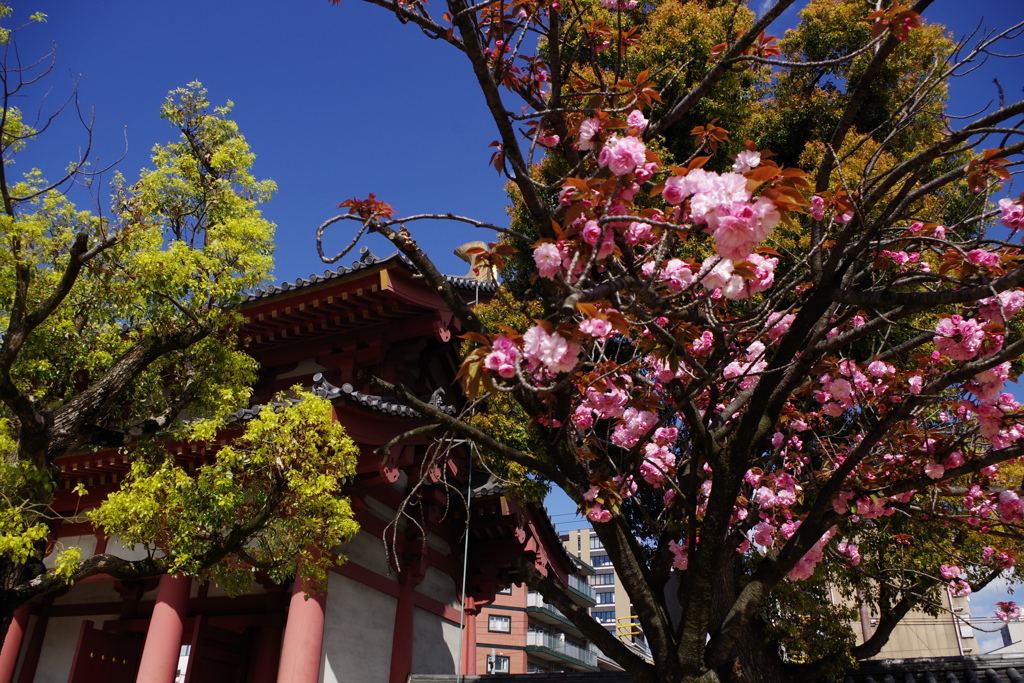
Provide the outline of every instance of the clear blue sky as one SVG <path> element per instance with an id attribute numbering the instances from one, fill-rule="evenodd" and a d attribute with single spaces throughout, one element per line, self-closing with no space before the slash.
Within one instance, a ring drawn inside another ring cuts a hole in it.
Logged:
<path id="1" fill-rule="evenodd" d="M 235 102 L 234 116 L 257 156 L 256 175 L 275 179 L 280 190 L 264 213 L 278 225 L 277 280 L 290 280 L 326 269 L 315 254 L 314 229 L 337 212 L 337 203 L 374 192 L 402 215 L 448 211 L 499 224 L 506 224 L 504 184 L 488 163 L 494 133 L 468 65 L 451 46 L 428 40 L 411 25 L 404 26 L 378 8 L 353 0 L 334 6 L 326 0 L 174 0 L 32 0 L 16 3 L 12 27 L 37 10 L 50 15 L 47 23 L 27 28 L 17 39 L 23 61 L 32 62 L 56 44 L 56 66 L 46 85 L 52 90 L 45 112 L 68 96 L 77 81 L 79 103 L 86 115 L 95 106 L 94 142 L 90 158 L 100 167 L 121 157 L 127 134 L 128 154 L 119 167 L 130 181 L 147 162 L 150 146 L 173 138 L 173 131 L 156 115 L 166 92 L 196 79 L 205 83 L 214 103 Z M 950 26 L 958 37 L 980 25 L 992 29 L 1024 20 L 1022 0 L 937 0 L 924 17 Z M 952 113 L 965 114 L 984 107 L 997 95 L 991 79 L 998 76 L 1010 101 L 1021 98 L 1024 71 L 997 60 L 953 86 Z M 55 178 L 86 141 L 81 127 L 70 114 L 56 121 L 52 131 L 26 150 L 20 168 L 36 166 Z M 456 224 L 414 225 L 414 235 L 445 272 L 463 274 L 468 267 L 451 253 L 461 243 L 475 239 L 492 240 L 494 235 Z M 563 495 L 550 497 L 550 509 L 560 527 L 569 528 L 574 505 Z M 366 241 L 377 254 L 390 254 L 389 245 L 374 237 Z M 21 104 L 28 114 L 38 107 L 37 90 Z M 975 607 L 975 614 L 991 614 L 991 597 Z M 795 23 L 795 11 L 788 11 L 776 33 Z M 350 234 L 335 233 L 334 247 L 347 242 Z"/>

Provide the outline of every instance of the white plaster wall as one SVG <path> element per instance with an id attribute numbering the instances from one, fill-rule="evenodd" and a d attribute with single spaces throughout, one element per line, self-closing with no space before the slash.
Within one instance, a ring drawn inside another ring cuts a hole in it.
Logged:
<path id="1" fill-rule="evenodd" d="M 83 620 L 89 617 L 49 617 L 34 683 L 67 683 L 73 661 L 74 654 Z"/>
<path id="2" fill-rule="evenodd" d="M 141 545 L 137 545 L 132 548 L 126 548 L 118 537 L 109 538 L 106 552 L 126 560 L 134 560 L 146 558 L 147 554 L 145 547 Z"/>
<path id="3" fill-rule="evenodd" d="M 320 683 L 388 683 L 396 605 L 396 599 L 333 572 L 330 576 L 326 607 L 323 652 Z"/>
<path id="4" fill-rule="evenodd" d="M 303 359 L 293 370 L 283 373 L 278 374 L 276 379 L 282 379 L 299 378 L 303 380 L 302 385 L 309 386 L 313 376 L 318 372 L 327 371 L 327 368 L 319 364 L 314 359 Z"/>
<path id="5" fill-rule="evenodd" d="M 417 589 L 418 592 L 446 604 L 452 605 L 457 603 L 457 594 L 455 580 L 443 572 L 433 567 L 428 567 L 423 580 Z"/>
<path id="6" fill-rule="evenodd" d="M 215 583 L 209 583 L 207 597 L 233 597 L 222 587 Z M 256 582 L 251 582 L 248 588 L 239 595 L 250 595 L 263 594 L 267 592 L 265 588 L 260 584 Z M 198 581 L 194 579 L 193 584 L 198 587 L 200 585 Z"/>
<path id="7" fill-rule="evenodd" d="M 97 540 L 94 534 L 74 536 L 65 537 L 58 539 L 52 551 L 48 556 L 44 558 L 44 565 L 48 568 L 53 568 L 56 557 L 62 552 L 72 547 L 77 547 L 81 548 L 81 557 L 85 559 L 95 554 L 97 544 Z"/>
<path id="8" fill-rule="evenodd" d="M 348 542 L 338 547 L 340 552 L 347 556 L 348 560 L 384 576 L 389 575 L 389 566 L 385 551 L 385 547 L 380 539 L 365 531 L 361 531 Z"/>
<path id="9" fill-rule="evenodd" d="M 114 603 L 120 606 L 123 597 L 115 590 L 113 581 L 80 582 L 71 587 L 67 594 L 57 597 L 54 601 L 55 605 L 98 603 Z M 119 606 L 113 613 L 120 613 Z"/>
<path id="10" fill-rule="evenodd" d="M 459 651 L 460 631 L 457 624 L 451 624 L 437 615 L 417 608 L 414 613 L 414 642 L 412 668 L 413 674 L 455 674 Z"/>

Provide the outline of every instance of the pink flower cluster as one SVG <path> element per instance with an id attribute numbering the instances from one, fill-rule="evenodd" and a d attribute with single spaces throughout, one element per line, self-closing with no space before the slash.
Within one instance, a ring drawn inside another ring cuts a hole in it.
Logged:
<path id="1" fill-rule="evenodd" d="M 707 273 L 701 280 L 702 285 L 713 292 L 713 297 L 722 296 L 729 300 L 739 300 L 748 298 L 754 294 L 767 290 L 774 282 L 774 270 L 778 262 L 776 258 L 764 257 L 758 254 L 748 254 L 744 260 L 751 265 L 755 276 L 755 280 L 748 280 L 735 272 L 735 262 L 727 258 L 709 257 L 703 262 L 701 273 Z"/>
<path id="2" fill-rule="evenodd" d="M 1001 214 L 1000 220 L 1003 225 L 1008 228 L 1014 230 L 1024 227 L 1024 206 L 1007 198 L 999 200 L 998 204 Z"/>
<path id="3" fill-rule="evenodd" d="M 626 11 L 634 9 L 638 4 L 638 0 L 601 0 L 601 2 L 607 9 L 611 10 Z"/>
<path id="4" fill-rule="evenodd" d="M 607 166 L 612 173 L 618 176 L 623 176 L 633 171 L 636 167 L 644 165 L 646 160 L 646 148 L 642 141 L 635 137 L 629 136 L 621 138 L 612 134 L 607 140 L 598 157 L 598 163 L 603 166 Z"/>
<path id="5" fill-rule="evenodd" d="M 947 588 L 948 591 L 951 596 L 960 598 L 969 596 L 972 594 L 973 590 L 969 583 L 961 578 L 950 582 Z"/>
<path id="6" fill-rule="evenodd" d="M 573 422 L 579 429 L 588 429 L 593 426 L 595 417 L 599 419 L 609 419 L 623 416 L 629 397 L 628 393 L 614 384 L 610 378 L 604 382 L 603 390 L 591 385 L 586 389 L 584 399 L 576 408 L 573 415 Z M 628 376 L 618 376 L 627 385 L 630 381 Z"/>
<path id="7" fill-rule="evenodd" d="M 641 271 L 646 278 L 656 277 L 660 281 L 665 284 L 671 293 L 678 294 L 691 285 L 694 280 L 694 275 L 688 264 L 677 258 L 668 260 L 664 268 L 655 273 L 655 261 L 648 261 L 643 265 Z"/>
<path id="8" fill-rule="evenodd" d="M 797 581 L 809 579 L 813 574 L 818 563 L 823 559 L 825 547 L 837 531 L 836 527 L 831 527 L 797 563 L 787 575 L 790 580 Z"/>
<path id="9" fill-rule="evenodd" d="M 760 374 L 767 366 L 767 361 L 765 355 L 766 347 L 762 342 L 754 341 L 748 346 L 743 360 L 734 360 L 725 367 L 722 375 L 725 380 L 741 378 L 740 389 L 746 389 L 752 386 Z"/>
<path id="10" fill-rule="evenodd" d="M 515 343 L 505 336 L 501 335 L 495 339 L 492 345 L 492 352 L 485 357 L 484 364 L 485 369 L 495 372 L 500 376 L 507 379 L 516 375 L 516 362 L 519 356 L 519 350 Z"/>
<path id="11" fill-rule="evenodd" d="M 678 430 L 674 427 L 664 427 L 656 430 L 653 441 L 646 444 L 644 448 L 644 458 L 640 467 L 640 472 L 643 479 L 655 489 L 661 488 L 669 475 L 673 472 L 676 464 L 676 456 L 670 449 L 678 437 Z"/>
<path id="12" fill-rule="evenodd" d="M 683 176 L 673 176 L 666 181 L 662 196 L 668 204 L 677 205 L 690 198 L 690 216 L 695 223 L 707 225 L 707 230 L 714 236 L 718 254 L 727 259 L 737 260 L 746 258 L 755 250 L 757 245 L 771 234 L 780 219 L 779 211 L 771 201 L 763 197 L 754 199 L 748 190 L 745 177 L 737 173 L 727 173 L 719 174 L 701 169 L 693 169 Z"/>
<path id="13" fill-rule="evenodd" d="M 638 443 L 640 439 L 658 423 L 657 415 L 651 412 L 630 407 L 623 412 L 621 421 L 615 427 L 611 436 L 612 443 L 623 448 L 631 448 Z"/>
<path id="14" fill-rule="evenodd" d="M 1017 621 L 1021 619 L 1022 613 L 1021 607 L 1012 601 L 996 602 L 997 606 L 994 612 L 996 617 L 1004 622 L 1013 621 Z"/>
<path id="15" fill-rule="evenodd" d="M 860 564 L 861 560 L 861 556 L 859 552 L 859 548 L 857 545 L 844 541 L 842 541 L 837 544 L 837 550 L 839 553 L 848 557 L 848 563 L 852 566 L 856 566 Z"/>
<path id="16" fill-rule="evenodd" d="M 978 302 L 979 308 L 978 312 L 980 316 L 989 322 L 1002 324 L 1017 314 L 1024 306 L 1024 290 L 1016 289 L 1002 292 L 995 297 L 984 298 Z"/>
<path id="17" fill-rule="evenodd" d="M 523 338 L 524 343 L 523 353 L 528 363 L 528 368 L 532 373 L 542 367 L 552 374 L 571 371 L 577 363 L 581 349 L 578 344 L 566 339 L 557 333 L 548 334 L 541 326 L 534 326 L 527 331 Z"/>
<path id="18" fill-rule="evenodd" d="M 688 556 L 686 547 L 675 541 L 670 541 L 668 546 L 673 558 L 672 563 L 673 568 L 683 571 L 687 570 L 688 566 Z"/>
<path id="19" fill-rule="evenodd" d="M 977 356 L 985 340 L 985 332 L 981 323 L 973 318 L 965 319 L 959 315 L 955 314 L 949 317 L 941 319 L 937 324 L 935 329 L 936 333 L 934 340 L 940 353 L 954 360 L 969 360 Z"/>

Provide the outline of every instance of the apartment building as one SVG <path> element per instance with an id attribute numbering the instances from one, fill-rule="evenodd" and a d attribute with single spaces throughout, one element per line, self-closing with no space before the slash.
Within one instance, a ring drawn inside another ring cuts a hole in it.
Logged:
<path id="1" fill-rule="evenodd" d="M 645 639 L 637 624 L 630 600 L 600 540 L 590 527 L 582 529 L 574 529 L 559 535 L 563 545 L 571 555 L 592 568 L 593 572 L 589 577 L 589 583 L 594 592 L 595 605 L 591 608 L 590 615 L 625 643 L 644 656 L 649 656 L 649 649 Z"/>
<path id="2" fill-rule="evenodd" d="M 603 659 L 598 652 L 557 608 L 545 602 L 540 594 L 530 590 L 524 584 L 510 586 L 497 594 L 491 604 L 482 608 L 476 620 L 476 671 L 482 674 L 592 672 L 619 668 Z M 591 608 L 595 603 L 594 592 L 586 580 L 587 568 L 582 568 L 581 575 L 570 575 L 568 584 L 570 596 L 579 606 Z"/>

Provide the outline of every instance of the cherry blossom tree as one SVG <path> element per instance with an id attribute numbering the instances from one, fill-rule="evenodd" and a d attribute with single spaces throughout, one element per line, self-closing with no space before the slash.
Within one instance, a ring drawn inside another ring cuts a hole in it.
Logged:
<path id="1" fill-rule="evenodd" d="M 465 54 L 498 131 L 491 165 L 508 180 L 513 206 L 510 226 L 496 226 L 444 213 L 399 217 L 379 199 L 351 200 L 317 231 L 321 256 L 326 235 L 351 221 L 390 240 L 443 297 L 465 330 L 466 356 L 459 376 L 468 402 L 462 414 L 449 417 L 401 387 L 368 376 L 367 381 L 430 417 L 436 429 L 472 441 L 484 466 L 549 482 L 565 491 L 589 517 L 621 578 L 651 649 L 653 666 L 627 647 L 524 560 L 520 576 L 639 681 L 807 680 L 879 652 L 900 619 L 912 609 L 937 610 L 941 590 L 964 596 L 1013 567 L 1024 512 L 1017 461 L 1024 452 L 1020 405 L 1007 389 L 1024 346 L 1021 330 L 1024 203 L 1010 188 L 1024 148 L 1024 101 L 1007 102 L 1001 93 L 969 122 L 944 115 L 947 83 L 980 60 L 1002 58 L 1023 25 L 974 34 L 970 43 L 956 43 L 927 21 L 928 0 L 911 3 L 812 0 L 803 11 L 801 25 L 780 41 L 767 32 L 794 0 L 780 0 L 758 17 L 741 2 L 600 0 L 448 0 L 444 15 L 416 0 L 371 1 Z M 419 221 L 445 218 L 499 231 L 501 240 L 476 254 L 478 266 L 501 269 L 504 287 L 487 307 L 464 305 L 413 239 Z M 829 592 L 844 596 L 829 618 L 859 600 L 879 618 L 875 634 L 857 646 L 845 624 L 822 626 L 821 602 Z M 999 612 L 1012 619 L 1020 610 L 1006 602 Z"/>

